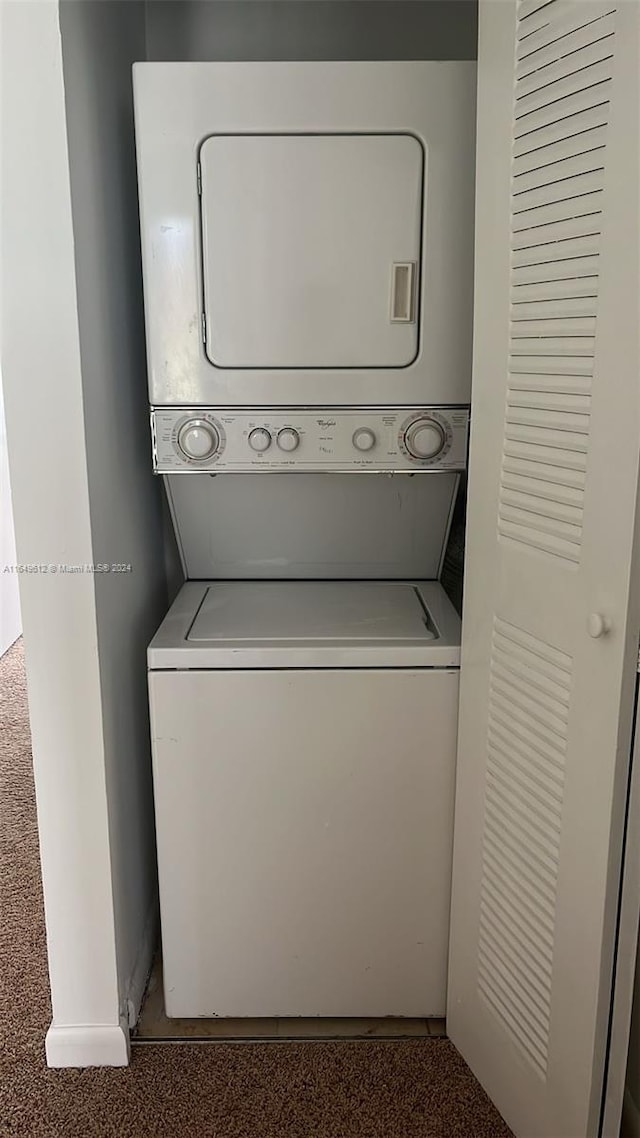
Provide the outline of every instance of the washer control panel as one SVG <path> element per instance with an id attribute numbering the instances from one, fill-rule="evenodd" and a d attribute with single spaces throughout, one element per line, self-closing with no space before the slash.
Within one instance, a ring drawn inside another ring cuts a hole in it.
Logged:
<path id="1" fill-rule="evenodd" d="M 308 409 L 247 410 L 200 408 L 156 408 L 151 413 L 155 471 L 163 474 L 193 471 L 226 472 L 340 471 L 405 472 L 462 470 L 466 467 L 469 408 L 424 407 L 393 409 Z"/>

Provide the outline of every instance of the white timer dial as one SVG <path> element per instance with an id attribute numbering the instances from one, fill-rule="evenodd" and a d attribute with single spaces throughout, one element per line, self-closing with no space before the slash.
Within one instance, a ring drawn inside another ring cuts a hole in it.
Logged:
<path id="1" fill-rule="evenodd" d="M 279 449 L 285 452 L 292 452 L 296 450 L 299 445 L 300 440 L 298 432 L 292 428 L 282 428 L 277 435 L 277 445 Z"/>
<path id="2" fill-rule="evenodd" d="M 213 425 L 200 419 L 192 419 L 183 424 L 178 434 L 178 445 L 185 456 L 193 460 L 203 461 L 214 455 L 218 449 L 220 440 L 218 433 Z"/>
<path id="3" fill-rule="evenodd" d="M 441 426 L 434 419 L 420 419 L 409 426 L 405 433 L 405 445 L 410 454 L 415 458 L 425 460 L 435 458 L 442 450 L 446 442 L 445 434 Z"/>
<path id="4" fill-rule="evenodd" d="M 272 441 L 270 432 L 265 428 L 255 428 L 250 433 L 248 438 L 249 446 L 256 452 L 262 453 L 269 449 Z"/>

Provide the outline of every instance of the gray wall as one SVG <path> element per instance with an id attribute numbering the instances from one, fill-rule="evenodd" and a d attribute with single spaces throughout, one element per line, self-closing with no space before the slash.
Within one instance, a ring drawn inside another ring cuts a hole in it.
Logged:
<path id="1" fill-rule="evenodd" d="M 173 60 L 231 61 L 238 60 L 406 59 L 475 59 L 477 55 L 477 0 L 147 0 L 147 59 L 160 61 Z"/>
<path id="2" fill-rule="evenodd" d="M 135 0 L 61 0 L 60 14 L 74 240 L 90 514 L 94 562 L 131 565 L 130 571 L 96 574 L 95 597 L 119 980 L 124 991 L 129 989 L 145 927 L 152 918 L 156 889 L 155 854 L 146 683 L 146 645 L 166 610 L 167 594 L 162 525 L 161 482 L 152 475 L 146 384 L 146 368 L 132 102 L 131 63 L 145 57 L 145 5 Z"/>

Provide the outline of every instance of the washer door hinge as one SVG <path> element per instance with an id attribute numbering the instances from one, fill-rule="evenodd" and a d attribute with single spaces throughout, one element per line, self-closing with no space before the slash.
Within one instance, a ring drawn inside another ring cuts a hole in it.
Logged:
<path id="1" fill-rule="evenodd" d="M 199 160 L 197 166 L 197 191 L 199 196 L 203 195 L 202 194 L 202 189 L 201 166 Z"/>

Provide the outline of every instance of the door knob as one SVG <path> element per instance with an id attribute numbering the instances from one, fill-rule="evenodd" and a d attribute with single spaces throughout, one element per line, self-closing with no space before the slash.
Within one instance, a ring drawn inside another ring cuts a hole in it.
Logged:
<path id="1" fill-rule="evenodd" d="M 610 621 L 600 613 L 594 612 L 589 616 L 587 624 L 589 635 L 593 638 L 599 638 L 606 634 L 610 629 Z"/>

